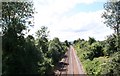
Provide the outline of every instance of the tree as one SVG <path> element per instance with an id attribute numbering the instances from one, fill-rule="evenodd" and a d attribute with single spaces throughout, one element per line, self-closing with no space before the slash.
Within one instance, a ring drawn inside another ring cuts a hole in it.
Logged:
<path id="1" fill-rule="evenodd" d="M 38 65 L 37 64 L 40 58 L 41 58 L 40 55 L 42 54 L 38 53 L 38 52 L 34 44 L 34 38 L 32 36 L 28 36 L 25 40 L 23 31 L 26 31 L 27 27 L 31 25 L 32 23 L 32 21 L 29 21 L 29 18 L 32 18 L 34 13 L 33 5 L 32 2 L 2 2 L 2 21 L 1 21 L 3 25 L 2 29 L 3 33 L 2 38 L 3 41 L 2 46 L 3 44 L 2 48 L 3 52 L 2 57 L 2 62 L 3 66 L 2 67 L 3 71 L 2 72 L 3 76 L 11 74 L 27 74 L 32 73 L 32 74 L 36 73 L 37 75 L 38 71 L 37 69 Z"/>
<path id="2" fill-rule="evenodd" d="M 38 45 L 37 43 L 38 48 L 42 47 L 41 48 L 44 54 L 48 51 L 48 39 L 47 39 L 49 32 L 47 27 L 43 26 L 36 32 L 37 40 Z"/>
<path id="3" fill-rule="evenodd" d="M 54 65 L 52 63 L 52 58 L 49 58 L 47 55 L 49 43 L 47 38 L 49 33 L 48 28 L 44 26 L 42 26 L 36 33 L 37 38 L 36 39 L 36 45 L 37 49 L 41 51 L 42 53 L 43 62 L 39 63 L 39 67 L 40 65 L 39 70 L 39 71 L 42 76 L 45 75 L 45 76 L 49 75 L 53 73 L 53 69 Z"/>
<path id="4" fill-rule="evenodd" d="M 89 37 L 89 40 L 88 41 L 90 45 L 95 42 L 97 41 L 93 38 Z"/>
<path id="5" fill-rule="evenodd" d="M 42 25 L 41 29 L 36 32 L 36 35 L 41 38 L 46 38 L 48 36 L 49 32 L 47 27 L 43 26 Z"/>
<path id="6" fill-rule="evenodd" d="M 69 47 L 69 43 L 66 39 L 65 41 L 65 45 L 68 47 Z"/>
<path id="7" fill-rule="evenodd" d="M 103 49 L 104 49 L 104 55 L 108 55 L 108 56 L 114 53 L 115 52 L 117 52 L 117 49 L 115 41 L 116 42 L 115 38 L 116 40 L 116 34 L 115 36 L 114 34 L 109 36 L 108 36 L 106 41 L 105 39 L 105 43 L 102 45 L 105 45 Z"/>
<path id="8" fill-rule="evenodd" d="M 58 38 L 54 38 L 54 39 L 50 41 L 47 54 L 49 58 L 52 58 L 53 63 L 55 66 L 57 62 L 58 64 L 58 62 L 61 58 L 64 52 L 64 48 L 63 48 L 61 43 Z"/>
<path id="9" fill-rule="evenodd" d="M 33 18 L 34 11 L 33 8 L 33 3 L 31 2 L 2 2 L 2 20 L 3 28 L 2 26 L 3 33 L 4 35 L 6 31 L 7 32 L 9 28 L 13 28 L 15 32 L 16 31 L 17 33 L 21 33 L 24 29 L 25 31 L 26 27 L 25 24 L 29 26 L 31 25 L 29 24 L 32 24 L 31 20 L 29 20 L 29 18 Z"/>
<path id="10" fill-rule="evenodd" d="M 116 41 L 117 45 L 116 43 L 117 47 L 117 52 L 119 50 L 120 52 L 120 1 L 118 0 L 119 1 L 115 0 L 117 1 L 108 1 L 108 2 L 104 4 L 104 8 L 105 10 L 102 16 L 102 18 L 106 19 L 105 20 L 104 23 L 115 31 L 117 37 L 115 38 L 117 38 Z"/>

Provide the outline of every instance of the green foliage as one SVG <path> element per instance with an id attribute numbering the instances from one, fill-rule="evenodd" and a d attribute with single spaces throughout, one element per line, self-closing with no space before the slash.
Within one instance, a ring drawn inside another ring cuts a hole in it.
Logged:
<path id="1" fill-rule="evenodd" d="M 26 39 L 24 38 L 24 34 L 21 32 L 26 29 L 25 23 L 28 23 L 26 22 L 22 22 L 27 20 L 26 19 L 26 18 L 30 18 L 34 12 L 32 6 L 33 5 L 32 3 L 22 2 L 18 3 L 20 2 L 2 2 L 2 21 L 3 27 L 2 31 L 3 31 L 2 39 L 3 43 L 2 42 L 3 53 L 2 57 L 3 71 L 2 70 L 3 75 L 7 75 L 8 76 L 10 74 L 26 74 L 30 73 L 32 74 L 37 73 L 35 74 L 39 73 L 37 71 L 37 63 L 39 59 L 39 57 L 35 54 L 38 54 L 36 48 L 35 48 L 33 43 L 29 40 L 29 36 L 28 39 Z"/>
<path id="2" fill-rule="evenodd" d="M 102 45 L 98 42 L 96 42 L 92 44 L 90 49 L 93 53 L 95 58 L 96 57 L 103 56 L 103 54 Z"/>
<path id="3" fill-rule="evenodd" d="M 75 44 L 74 45 L 75 49 L 77 50 L 77 54 L 80 59 L 80 60 L 82 63 L 85 70 L 88 75 L 89 76 L 102 76 L 100 75 L 109 76 L 119 76 L 120 74 L 119 70 L 120 68 L 120 52 L 116 51 L 116 42 L 115 44 L 116 40 L 115 37 L 116 37 L 115 35 L 112 35 L 108 36 L 107 40 L 102 41 L 98 41 L 94 40 L 95 41 L 90 44 L 90 43 L 89 39 L 88 41 L 76 40 Z"/>
<path id="4" fill-rule="evenodd" d="M 120 70 L 119 72 L 120 66 L 120 52 L 117 52 L 113 54 L 109 60 L 105 63 L 101 65 L 102 70 L 101 68 L 101 74 L 107 74 L 109 76 L 110 75 L 115 76 L 119 76 L 120 74 Z"/>
<path id="5" fill-rule="evenodd" d="M 88 41 L 90 45 L 95 42 L 97 41 L 93 38 L 89 37 L 89 40 Z"/>
<path id="6" fill-rule="evenodd" d="M 95 76 L 99 76 L 100 74 L 101 68 L 100 67 L 100 63 L 99 59 L 95 59 L 94 61 L 87 60 L 83 62 L 88 75 L 94 76 L 93 75 Z"/>
<path id="7" fill-rule="evenodd" d="M 27 27 L 32 25 L 32 21 L 28 21 L 30 20 L 28 19 L 33 17 L 34 10 L 33 9 L 33 4 L 28 2 L 3 2 L 2 5 L 2 19 L 3 27 L 2 32 L 3 30 L 2 41 L 3 41 L 2 46 L 3 53 L 2 56 L 2 74 L 3 76 L 7 76 L 15 74 L 19 75 L 20 74 L 24 75 L 25 74 L 38 74 L 41 76 L 45 75 L 46 76 L 49 74 L 53 73 L 53 72 L 55 65 L 61 58 L 64 54 L 66 50 L 66 45 L 63 45 L 66 43 L 61 43 L 59 40 L 59 38 L 54 38 L 53 40 L 49 41 L 48 41 L 47 37 L 49 32 L 45 26 L 42 26 L 40 30 L 38 30 L 36 34 L 37 38 L 35 39 L 33 36 L 29 35 L 27 37 L 23 37 L 25 36 L 23 32 L 23 31 L 27 31 Z"/>
<path id="8" fill-rule="evenodd" d="M 105 39 L 105 45 L 103 49 L 105 50 L 103 51 L 104 53 L 104 55 L 108 56 L 115 52 L 117 52 L 116 40 L 116 36 L 114 34 L 109 36 L 108 37 L 106 41 Z"/>
<path id="9" fill-rule="evenodd" d="M 120 20 L 119 15 L 120 5 L 120 1 L 109 1 L 105 3 L 104 6 L 105 11 L 104 12 L 102 16 L 105 20 L 106 19 L 107 20 L 103 23 L 107 24 L 107 26 L 109 26 L 115 30 L 120 27 L 117 27 L 117 24 L 118 26 L 120 22 L 118 21 L 120 21 L 119 18 Z"/>
<path id="10" fill-rule="evenodd" d="M 70 44 L 69 43 L 66 39 L 65 42 L 65 44 L 68 48 Z"/>
<path id="11" fill-rule="evenodd" d="M 90 38 L 88 42 L 84 41 L 79 41 L 78 44 L 77 42 L 78 48 L 83 50 L 83 56 L 82 54 L 83 58 L 93 60 L 93 58 L 101 56 L 103 56 L 103 51 L 102 46 L 100 42 L 95 42 L 97 41 L 93 38 Z"/>
<path id="12" fill-rule="evenodd" d="M 47 54 L 49 58 L 52 58 L 53 62 L 53 64 L 56 64 L 60 59 L 61 61 L 61 58 L 64 53 L 64 47 L 63 47 L 61 42 L 60 42 L 58 38 L 54 38 L 54 39 L 50 41 Z"/>
<path id="13" fill-rule="evenodd" d="M 43 26 L 42 25 L 41 29 L 36 32 L 36 36 L 39 38 L 46 38 L 48 36 L 49 32 L 47 27 Z"/>
<path id="14" fill-rule="evenodd" d="M 114 1 L 109 1 L 104 4 L 104 8 L 105 10 L 102 16 L 102 18 L 106 19 L 105 20 L 104 23 L 115 31 L 116 39 L 117 52 L 118 51 L 120 51 L 120 15 L 119 17 L 120 13 L 120 1 L 118 0 Z"/>
<path id="15" fill-rule="evenodd" d="M 32 18 L 34 13 L 33 7 L 33 3 L 31 2 L 2 2 L 2 21 L 3 27 L 2 25 L 3 34 L 4 34 L 9 31 L 10 31 L 11 28 L 13 33 L 14 32 L 20 34 L 21 34 L 22 31 L 26 29 L 26 28 L 25 24 L 28 24 L 28 27 L 31 23 L 32 24 L 30 20 L 28 19 L 31 18 Z"/>

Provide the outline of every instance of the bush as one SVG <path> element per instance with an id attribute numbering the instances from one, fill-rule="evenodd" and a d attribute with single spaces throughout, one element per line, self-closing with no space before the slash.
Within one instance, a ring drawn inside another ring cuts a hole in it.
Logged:
<path id="1" fill-rule="evenodd" d="M 101 68 L 101 74 L 104 74 L 110 76 L 119 76 L 120 74 L 120 70 L 119 72 L 120 68 L 120 52 L 117 52 L 113 54 L 109 59 L 109 60 L 102 65 L 101 66 L 102 70 Z"/>

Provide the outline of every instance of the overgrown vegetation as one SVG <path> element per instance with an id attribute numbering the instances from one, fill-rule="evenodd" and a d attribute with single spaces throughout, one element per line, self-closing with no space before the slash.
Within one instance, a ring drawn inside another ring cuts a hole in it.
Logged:
<path id="1" fill-rule="evenodd" d="M 28 74 L 33 75 L 33 74 L 41 76 L 45 76 L 49 74 L 49 75 L 53 73 L 54 69 L 55 66 L 64 54 L 66 50 L 67 47 L 65 43 L 59 41 L 59 38 L 54 38 L 54 39 L 49 41 L 47 38 L 49 32 L 47 29 L 47 27 L 43 26 L 36 32 L 36 38 L 35 38 L 31 35 L 27 35 L 29 36 L 25 37 L 25 33 L 28 33 L 28 26 L 29 28 L 32 24 L 32 21 L 29 20 L 29 18 L 33 18 L 34 10 L 32 2 L 2 2 L 2 21 L 3 27 L 2 32 L 3 30 L 2 39 L 2 53 L 3 51 L 2 58 L 2 75 L 5 76 L 10 76 L 15 74 L 18 75 L 24 75 Z"/>
<path id="2" fill-rule="evenodd" d="M 65 42 L 60 42 L 59 38 L 57 38 L 57 37 L 52 40 L 47 39 L 49 32 L 47 28 L 48 27 L 42 26 L 36 33 L 36 38 L 35 38 L 31 35 L 26 36 L 25 34 L 29 32 L 30 31 L 29 27 L 33 27 L 34 25 L 30 18 L 34 18 L 33 16 L 35 12 L 32 2 L 2 2 L 2 17 L 1 21 L 3 26 L 2 27 L 2 75 L 5 76 L 12 76 L 15 74 L 19 75 L 34 74 L 41 76 L 45 76 L 49 75 L 53 73 L 55 67 L 66 51 L 66 50 L 70 43 L 66 40 Z M 120 14 L 120 1 L 115 2 L 111 1 L 106 3 L 105 2 L 104 8 L 105 6 L 105 11 L 102 16 L 102 17 L 106 19 L 105 24 L 110 27 L 116 32 L 109 36 L 108 36 L 106 40 L 102 41 L 98 41 L 93 38 L 89 37 L 89 40 L 79 39 L 74 41 L 74 46 L 77 51 L 77 54 L 79 57 L 87 74 L 90 75 L 99 76 L 103 75 L 110 76 L 119 76 L 120 74 Z"/>
<path id="3" fill-rule="evenodd" d="M 91 42 L 92 41 L 90 40 L 94 38 L 90 38 L 89 39 L 88 41 L 79 39 L 77 40 L 76 41 L 74 44 L 75 49 L 77 50 L 77 54 L 79 57 L 82 63 L 84 68 L 88 75 L 88 76 L 90 75 L 94 75 L 99 76 L 107 74 L 108 76 L 112 74 L 113 75 L 117 76 L 117 75 L 119 76 L 120 72 L 119 70 L 120 66 L 119 67 L 120 63 L 120 52 L 118 52 L 115 50 L 116 48 L 115 46 L 111 45 L 111 43 L 107 41 L 109 38 L 107 40 L 103 41 L 98 41 L 92 42 L 92 44 L 90 44 Z"/>
<path id="4" fill-rule="evenodd" d="M 105 3 L 104 8 L 105 6 L 105 11 L 102 16 L 102 17 L 106 19 L 104 23 L 115 31 L 115 33 L 112 33 L 114 34 L 108 36 L 106 40 L 102 41 L 98 41 L 93 38 L 89 37 L 89 38 L 88 42 L 87 40 L 79 39 L 74 41 L 74 45 L 77 51 L 77 55 L 78 55 L 82 63 L 84 68 L 86 71 L 88 76 L 118 76 L 120 75 L 120 35 L 119 37 L 120 33 L 120 15 L 119 17 L 120 11 L 120 1 L 112 1 L 112 0 Z"/>

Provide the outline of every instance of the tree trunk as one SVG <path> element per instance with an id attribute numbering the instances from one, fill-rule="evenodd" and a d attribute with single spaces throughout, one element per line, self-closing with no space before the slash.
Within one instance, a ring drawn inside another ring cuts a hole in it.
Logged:
<path id="1" fill-rule="evenodd" d="M 119 24 L 117 24 L 116 32 L 117 36 L 117 51 L 120 51 L 120 41 L 119 30 L 120 26 L 119 28 Z"/>

